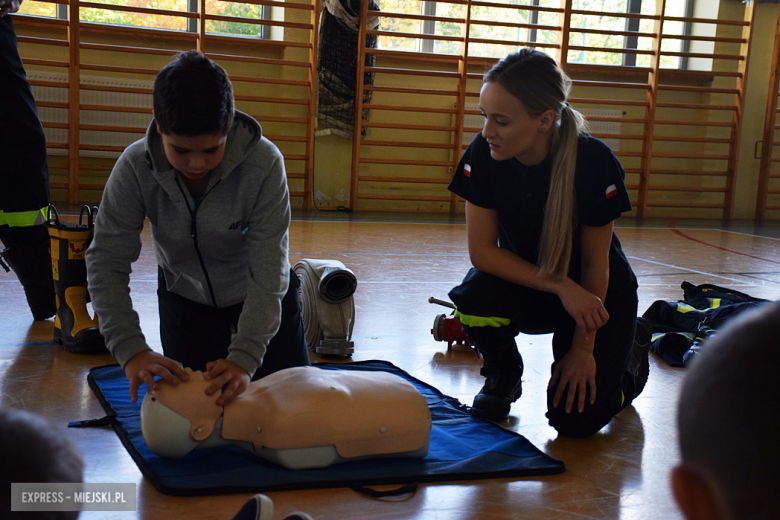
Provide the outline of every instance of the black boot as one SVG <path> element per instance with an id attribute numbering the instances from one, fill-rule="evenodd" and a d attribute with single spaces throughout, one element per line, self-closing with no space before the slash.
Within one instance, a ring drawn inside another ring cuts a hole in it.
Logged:
<path id="1" fill-rule="evenodd" d="M 634 384 L 634 395 L 632 399 L 640 395 L 644 388 L 648 379 L 649 373 L 649 347 L 652 341 L 652 325 L 646 318 L 638 317 L 637 320 L 635 336 L 630 361 L 629 359 L 628 372 L 633 376 Z"/>
<path id="2" fill-rule="evenodd" d="M 39 321 L 52 317 L 56 312 L 54 289 L 54 284 L 52 278 L 52 268 L 48 234 L 45 224 L 26 227 L 16 227 L 0 226 L 0 238 L 5 246 L 4 250 L 0 251 L 0 264 L 7 272 L 9 266 L 16 274 L 24 289 L 26 298 L 33 315 L 34 320 Z"/>
<path id="3" fill-rule="evenodd" d="M 479 372 L 486 378 L 484 386 L 474 400 L 471 411 L 474 416 L 496 422 L 500 422 L 507 419 L 512 403 L 518 399 L 522 392 L 522 385 L 523 363 L 514 339 L 514 335 L 505 327 L 464 327 L 465 332 L 483 358 L 483 366 Z"/>
<path id="4" fill-rule="evenodd" d="M 97 320 L 91 317 L 86 307 L 88 301 L 85 253 L 92 239 L 93 229 L 92 214 L 88 207 L 88 220 L 87 224 L 60 222 L 55 208 L 50 206 L 51 216 L 48 230 L 50 235 L 54 284 L 56 294 L 57 312 L 54 331 L 54 342 L 62 344 L 66 351 L 77 353 L 98 353 L 107 351 L 104 340 L 99 331 Z"/>

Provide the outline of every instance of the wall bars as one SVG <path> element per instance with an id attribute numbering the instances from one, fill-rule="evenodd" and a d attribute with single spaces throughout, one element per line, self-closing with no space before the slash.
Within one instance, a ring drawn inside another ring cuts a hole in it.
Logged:
<path id="1" fill-rule="evenodd" d="M 154 77 L 178 50 L 199 49 L 226 68 L 233 83 L 237 109 L 254 116 L 262 125 L 264 134 L 283 151 L 293 203 L 300 207 L 310 208 L 313 161 L 318 8 L 316 0 L 285 1 L 249 0 L 241 3 L 209 0 L 174 0 L 159 2 L 170 7 L 163 10 L 137 6 L 131 1 L 115 4 L 73 0 L 46 0 L 22 4 L 50 7 L 55 16 L 14 15 L 18 38 L 49 142 L 52 198 L 73 203 L 98 200 L 117 155 L 130 143 L 142 137 L 152 116 L 151 96 Z"/>
<path id="2" fill-rule="evenodd" d="M 756 220 L 763 221 L 772 215 L 776 216 L 780 210 L 780 170 L 777 165 L 780 161 L 780 154 L 775 148 L 780 145 L 776 138 L 775 133 L 780 128 L 777 118 L 780 108 L 778 108 L 778 91 L 780 87 L 780 11 L 778 11 L 778 18 L 775 33 L 767 103 L 761 149 L 756 212 Z"/>
<path id="3" fill-rule="evenodd" d="M 425 2 L 419 12 L 409 12 L 414 1 L 395 3 L 404 12 L 368 11 L 364 0 L 362 16 L 382 16 L 378 30 L 363 32 L 379 36 L 380 50 L 361 48 L 358 64 L 362 71 L 366 51 L 377 55 L 374 86 L 358 84 L 358 104 L 365 89 L 374 92 L 370 103 L 358 107 L 369 110 L 367 122 L 356 116 L 356 127 L 367 135 L 355 132 L 351 186 L 351 209 L 387 209 L 392 204 L 410 211 L 462 211 L 463 204 L 445 189 L 463 150 L 481 127 L 476 104 L 483 74 L 499 58 L 524 46 L 533 46 L 554 56 L 573 80 L 571 103 L 590 120 L 592 133 L 610 144 L 627 171 L 627 182 L 637 216 L 692 216 L 706 218 L 731 218 L 734 210 L 735 177 L 754 7 L 739 5 L 716 16 L 703 6 L 667 1 L 629 0 L 626 12 L 594 11 L 587 0 L 523 0 L 523 4 L 464 0 Z"/>

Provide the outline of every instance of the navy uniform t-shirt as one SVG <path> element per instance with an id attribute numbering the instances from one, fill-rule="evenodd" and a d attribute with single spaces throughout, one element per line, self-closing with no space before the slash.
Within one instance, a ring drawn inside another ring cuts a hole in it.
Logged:
<path id="1" fill-rule="evenodd" d="M 476 206 L 497 211 L 499 246 L 536 265 L 545 209 L 549 192 L 552 164 L 552 155 L 536 166 L 526 166 L 515 158 L 497 162 L 491 157 L 488 143 L 480 132 L 465 152 L 448 189 Z M 609 147 L 601 141 L 583 133 L 579 138 L 575 173 L 576 225 L 603 226 L 615 220 L 624 212 L 631 210 L 631 202 L 624 183 L 625 171 Z M 610 266 L 610 292 L 622 286 L 630 290 L 636 290 L 636 279 L 623 253 L 618 237 L 613 233 L 609 256 Z M 581 252 L 578 228 L 575 228 L 569 276 L 577 283 L 581 277 Z"/>

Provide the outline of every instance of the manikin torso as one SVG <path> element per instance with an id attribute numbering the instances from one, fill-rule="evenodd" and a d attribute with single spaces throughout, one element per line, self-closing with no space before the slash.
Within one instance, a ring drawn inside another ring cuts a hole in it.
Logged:
<path id="1" fill-rule="evenodd" d="M 231 444 L 240 446 L 263 458 L 293 469 L 321 467 L 344 461 L 380 457 L 424 457 L 427 453 L 431 424 L 430 414 L 424 398 L 415 387 L 400 377 L 384 372 L 331 371 L 310 367 L 296 367 L 277 372 L 250 384 L 247 390 L 223 408 L 215 404 L 220 392 L 208 397 L 204 391 L 210 384 L 201 373 L 188 370 L 191 379 L 174 387 L 160 380 L 160 389 L 146 392 L 141 411 L 142 432 L 149 448 L 160 456 L 179 458 L 196 449 Z"/>

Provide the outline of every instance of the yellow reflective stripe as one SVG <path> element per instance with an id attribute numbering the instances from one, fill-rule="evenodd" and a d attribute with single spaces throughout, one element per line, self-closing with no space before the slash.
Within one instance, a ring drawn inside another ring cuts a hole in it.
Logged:
<path id="1" fill-rule="evenodd" d="M 684 332 L 680 331 L 671 331 L 667 332 L 653 333 L 651 337 L 651 342 L 654 342 L 663 336 L 667 334 L 674 334 L 686 337 L 692 340 L 696 337 L 695 333 Z"/>
<path id="2" fill-rule="evenodd" d="M 512 321 L 508 318 L 474 316 L 463 314 L 456 310 L 454 314 L 460 321 L 462 325 L 472 327 L 500 327 L 509 325 Z"/>
<path id="3" fill-rule="evenodd" d="M 697 309 L 687 304 L 679 303 L 678 303 L 676 307 L 677 311 L 682 313 L 693 312 L 701 312 Z"/>
<path id="4" fill-rule="evenodd" d="M 10 227 L 29 227 L 42 224 L 46 222 L 45 211 L 47 210 L 48 206 L 37 210 L 19 212 L 5 212 L 0 209 L 0 225 L 6 225 Z"/>
<path id="5" fill-rule="evenodd" d="M 704 312 L 708 310 L 719 308 L 721 306 L 722 298 L 708 298 L 708 300 L 710 307 L 703 309 L 698 309 L 691 306 L 687 304 L 681 303 L 676 303 L 676 310 L 681 313 L 696 312 Z"/>

